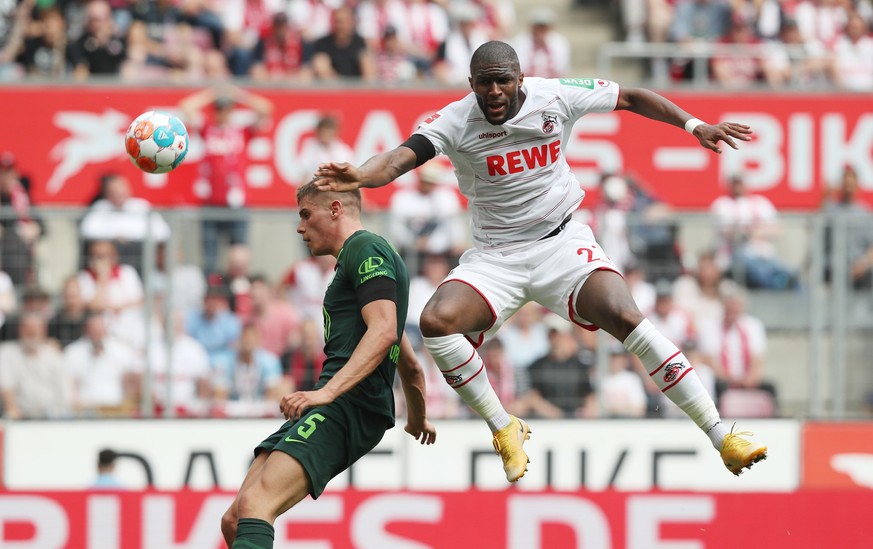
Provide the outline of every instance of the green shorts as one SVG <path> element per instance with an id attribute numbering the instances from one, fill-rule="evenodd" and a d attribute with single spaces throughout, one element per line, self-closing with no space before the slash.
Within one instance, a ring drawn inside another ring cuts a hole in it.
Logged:
<path id="1" fill-rule="evenodd" d="M 287 421 L 276 431 L 254 449 L 255 457 L 264 451 L 281 451 L 301 462 L 310 482 L 310 495 L 316 500 L 324 490 L 328 482 L 370 451 L 380 442 L 390 423 L 387 417 L 360 408 L 341 398 L 329 404 L 311 409 L 296 422 Z"/>

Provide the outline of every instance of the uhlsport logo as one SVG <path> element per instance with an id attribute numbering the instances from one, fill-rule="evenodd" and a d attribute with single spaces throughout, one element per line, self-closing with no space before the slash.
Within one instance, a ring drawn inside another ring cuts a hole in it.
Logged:
<path id="1" fill-rule="evenodd" d="M 685 368 L 685 364 L 681 362 L 671 363 L 666 366 L 664 376 L 664 381 L 668 383 L 676 380 L 678 376 Z"/>
<path id="2" fill-rule="evenodd" d="M 384 259 L 380 257 L 369 257 L 361 263 L 358 270 L 359 274 L 363 275 L 371 273 L 380 267 L 384 263 Z"/>
<path id="3" fill-rule="evenodd" d="M 542 129 L 544 133 L 548 134 L 554 131 L 558 120 L 557 115 L 551 115 L 547 113 L 542 113 L 543 122 Z"/>

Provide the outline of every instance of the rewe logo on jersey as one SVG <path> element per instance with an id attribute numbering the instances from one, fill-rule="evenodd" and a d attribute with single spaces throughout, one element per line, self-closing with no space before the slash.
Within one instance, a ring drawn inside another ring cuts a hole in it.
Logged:
<path id="1" fill-rule="evenodd" d="M 549 143 L 517 151 L 512 151 L 502 155 L 492 155 L 485 158 L 487 168 L 489 176 L 513 174 L 542 167 L 557 162 L 560 155 L 561 142 L 559 139 Z"/>

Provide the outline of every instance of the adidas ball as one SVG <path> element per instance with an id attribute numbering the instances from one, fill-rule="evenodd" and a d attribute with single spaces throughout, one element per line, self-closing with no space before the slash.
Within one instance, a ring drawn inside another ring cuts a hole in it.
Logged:
<path id="1" fill-rule="evenodd" d="M 186 127 L 178 118 L 167 113 L 158 111 L 149 111 L 138 116 L 130 125 L 127 131 L 125 141 L 125 149 L 132 162 L 140 169 L 148 173 L 161 174 L 169 172 L 176 168 L 184 159 L 188 151 L 189 137 Z"/>

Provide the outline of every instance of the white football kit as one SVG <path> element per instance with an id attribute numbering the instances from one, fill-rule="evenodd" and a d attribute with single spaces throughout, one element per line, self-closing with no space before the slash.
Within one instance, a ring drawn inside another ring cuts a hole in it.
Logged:
<path id="1" fill-rule="evenodd" d="M 487 122 L 473 93 L 435 113 L 419 126 L 416 132 L 430 140 L 437 153 L 449 156 L 472 216 L 474 248 L 464 253 L 457 268 L 445 280 L 457 280 L 472 286 L 491 307 L 495 322 L 486 332 L 466 335 L 477 345 L 493 333 L 527 301 L 536 301 L 566 319 L 590 328 L 589 324 L 575 314 L 573 306 L 577 292 L 590 274 L 599 269 L 618 270 L 596 242 L 589 227 L 577 221 L 564 222 L 577 209 L 584 197 L 584 192 L 572 173 L 564 155 L 564 149 L 575 121 L 588 112 L 611 112 L 618 102 L 619 85 L 607 80 L 566 78 L 558 79 L 524 78 L 522 89 L 526 97 L 518 114 L 499 127 Z"/>

